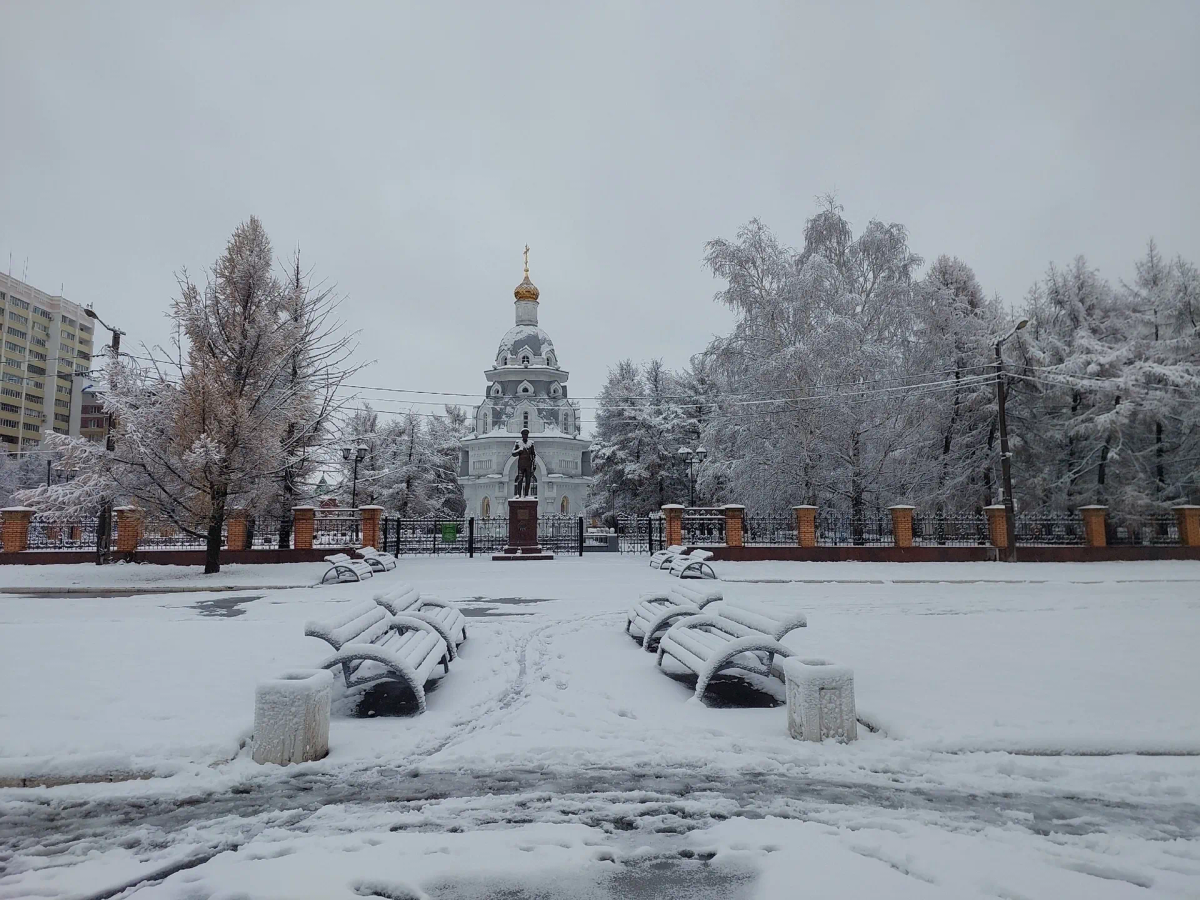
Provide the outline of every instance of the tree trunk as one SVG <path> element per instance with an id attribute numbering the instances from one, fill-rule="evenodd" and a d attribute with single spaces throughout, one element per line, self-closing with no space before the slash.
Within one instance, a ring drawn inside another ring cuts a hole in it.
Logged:
<path id="1" fill-rule="evenodd" d="M 987 443 L 988 454 L 987 455 L 988 462 L 983 469 L 985 498 L 984 499 L 984 506 L 992 505 L 994 496 L 992 462 L 992 452 L 996 435 L 997 425 L 997 420 L 993 418 L 990 425 Z"/>
<path id="2" fill-rule="evenodd" d="M 863 521 L 864 509 L 863 486 L 861 459 L 861 437 L 857 432 L 853 435 L 851 452 L 852 462 L 851 491 L 852 533 L 853 543 L 857 545 L 864 543 Z"/>
<path id="3" fill-rule="evenodd" d="M 214 497 L 207 534 L 205 564 L 205 574 L 213 574 L 220 572 L 220 558 L 225 512 L 225 494 Z"/>
<path id="4" fill-rule="evenodd" d="M 1156 469 L 1157 493 L 1159 499 L 1162 499 L 1165 489 L 1165 468 L 1164 459 L 1163 428 L 1162 421 L 1156 422 L 1156 447 L 1155 451 L 1156 459 Z"/>

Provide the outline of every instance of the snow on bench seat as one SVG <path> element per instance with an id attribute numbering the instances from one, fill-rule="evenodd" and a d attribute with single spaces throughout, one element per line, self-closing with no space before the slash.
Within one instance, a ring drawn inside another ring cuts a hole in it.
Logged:
<path id="1" fill-rule="evenodd" d="M 708 609 L 709 612 L 731 620 L 743 626 L 770 636 L 776 640 L 780 640 L 794 629 L 807 627 L 806 617 L 803 613 L 765 609 L 727 601 L 723 601 Z"/>
<path id="2" fill-rule="evenodd" d="M 654 641 L 677 618 L 698 614 L 708 605 L 722 600 L 723 595 L 719 589 L 708 589 L 694 588 L 681 582 L 667 591 L 642 594 L 627 612 L 626 633 L 640 638 L 644 650 L 652 649 Z"/>
<path id="3" fill-rule="evenodd" d="M 669 569 L 670 574 L 679 578 L 703 578 L 716 579 L 715 572 L 706 560 L 713 558 L 712 552 L 700 549 L 696 549 L 687 554 L 681 554 L 675 557 L 670 564 Z"/>
<path id="4" fill-rule="evenodd" d="M 702 699 L 713 677 L 723 671 L 743 672 L 766 678 L 774 677 L 784 682 L 783 673 L 776 659 L 790 657 L 793 653 L 775 638 L 738 620 L 719 614 L 704 613 L 684 618 L 670 627 L 660 640 L 656 664 L 662 667 L 664 657 L 668 656 L 698 676 L 694 698 Z M 790 627 L 805 627 L 801 623 Z"/>
<path id="5" fill-rule="evenodd" d="M 393 615 L 407 615 L 429 622 L 442 636 L 449 648 L 452 660 L 457 657 L 457 648 L 466 638 L 465 617 L 459 609 L 449 602 L 421 595 L 412 585 L 405 583 L 395 588 L 375 595 L 374 602 Z"/>
<path id="6" fill-rule="evenodd" d="M 397 566 L 397 560 L 394 555 L 378 551 L 374 547 L 366 546 L 356 550 L 356 554 L 376 572 L 384 572 L 394 570 Z"/>
<path id="7" fill-rule="evenodd" d="M 680 545 L 673 545 L 665 549 L 658 551 L 651 555 L 650 562 L 650 568 L 662 568 L 665 566 L 669 566 L 676 556 L 684 552 L 684 547 Z"/>
<path id="8" fill-rule="evenodd" d="M 325 621 L 309 621 L 305 628 L 306 635 L 322 639 L 337 651 L 319 665 L 323 669 L 341 668 L 347 691 L 355 690 L 380 681 L 396 680 L 409 686 L 422 713 L 426 708 L 424 684 L 432 678 L 439 662 L 448 673 L 450 654 L 447 644 L 438 631 L 428 622 L 412 616 L 394 616 L 373 601 L 364 601 Z"/>
<path id="9" fill-rule="evenodd" d="M 324 561 L 330 565 L 330 569 L 325 572 L 321 580 L 322 585 L 330 581 L 330 575 L 335 576 L 332 580 L 338 583 L 349 581 L 353 582 L 360 581 L 373 576 L 373 569 L 366 561 L 354 559 L 343 553 L 325 556 Z"/>

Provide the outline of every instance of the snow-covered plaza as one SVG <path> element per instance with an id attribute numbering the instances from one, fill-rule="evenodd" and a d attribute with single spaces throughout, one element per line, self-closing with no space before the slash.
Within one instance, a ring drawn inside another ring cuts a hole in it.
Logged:
<path id="1" fill-rule="evenodd" d="M 600 554 L 503 569 L 485 560 L 417 558 L 363 584 L 314 587 L 321 564 L 227 566 L 215 577 L 193 569 L 141 566 L 89 566 L 7 566 L 0 570 L 0 780 L 0 897 L 278 898 L 649 897 L 1052 897 L 1196 896 L 1200 879 L 1200 563 L 1010 564 L 716 563 L 725 597 L 807 614 L 809 626 L 783 639 L 798 654 L 852 666 L 861 725 L 855 744 L 790 740 L 785 709 L 744 691 L 698 704 L 686 679 L 667 677 L 623 630 L 630 601 L 670 579 L 638 557 Z M 334 716 L 326 759 L 284 768 L 254 764 L 247 750 L 257 681 L 324 659 L 329 648 L 304 634 L 304 624 L 402 581 L 462 606 L 470 634 L 422 715 Z"/>

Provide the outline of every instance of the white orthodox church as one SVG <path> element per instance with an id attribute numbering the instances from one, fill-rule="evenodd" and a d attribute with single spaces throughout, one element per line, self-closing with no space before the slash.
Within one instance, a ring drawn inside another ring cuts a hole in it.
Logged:
<path id="1" fill-rule="evenodd" d="M 536 449 L 536 471 L 530 495 L 539 498 L 539 515 L 583 515 L 586 496 L 592 482 L 590 441 L 580 438 L 579 407 L 567 398 L 568 371 L 562 369 L 550 336 L 538 326 L 539 289 L 529 280 L 527 249 L 524 279 L 515 289 L 515 325 L 502 337 L 493 365 L 484 373 L 487 380 L 486 399 L 475 409 L 475 434 L 462 442 L 459 479 L 464 491 L 467 516 L 483 518 L 508 516 L 507 499 L 514 496 L 517 476 L 516 459 L 511 454 L 523 428 L 528 428 Z"/>

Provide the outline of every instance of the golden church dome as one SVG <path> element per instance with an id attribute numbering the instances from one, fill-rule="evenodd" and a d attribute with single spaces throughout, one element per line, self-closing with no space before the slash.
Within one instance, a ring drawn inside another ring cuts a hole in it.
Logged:
<path id="1" fill-rule="evenodd" d="M 524 278 L 514 290 L 514 297 L 519 301 L 523 300 L 537 302 L 539 295 L 539 290 L 531 281 L 529 277 L 528 257 L 529 247 L 527 244 L 524 249 Z"/>

